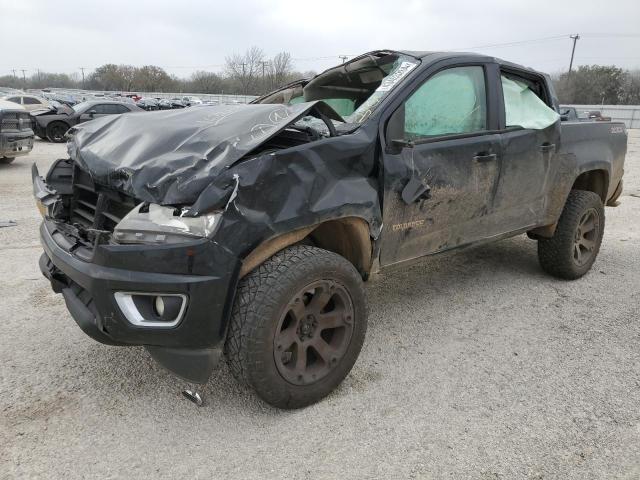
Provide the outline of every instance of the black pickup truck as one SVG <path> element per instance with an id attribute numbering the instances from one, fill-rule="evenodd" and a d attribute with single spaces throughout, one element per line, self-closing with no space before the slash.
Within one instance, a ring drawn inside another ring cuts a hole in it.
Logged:
<path id="1" fill-rule="evenodd" d="M 627 136 L 623 123 L 561 123 L 553 88 L 544 74 L 495 58 L 471 54 L 382 50 L 370 52 L 309 79 L 294 83 L 246 105 L 224 105 L 105 117 L 71 128 L 68 146 L 70 158 L 56 161 L 44 179 L 33 169 L 34 192 L 44 219 L 39 232 L 44 250 L 39 266 L 56 292 L 61 292 L 74 319 L 90 337 L 110 345 L 144 345 L 156 361 L 186 380 L 203 384 L 224 354 L 234 375 L 272 405 L 289 409 L 311 404 L 331 392 L 351 370 L 364 341 L 367 319 L 363 281 L 387 267 L 421 257 L 525 233 L 537 242 L 541 269 L 559 278 L 578 279 L 591 268 L 600 247 L 605 222 L 604 205 L 614 206 L 621 191 Z"/>

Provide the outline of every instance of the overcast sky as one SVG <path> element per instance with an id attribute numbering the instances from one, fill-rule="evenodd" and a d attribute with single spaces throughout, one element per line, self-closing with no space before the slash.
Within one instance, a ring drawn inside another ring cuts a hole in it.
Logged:
<path id="1" fill-rule="evenodd" d="M 202 0 L 163 1 L 141 0 L 78 1 L 66 0 L 0 0 L 0 75 L 10 74 L 12 69 L 27 69 L 27 76 L 36 70 L 73 73 L 84 67 L 91 69 L 106 63 L 141 65 L 154 63 L 179 76 L 187 76 L 195 70 L 222 71 L 226 55 L 257 45 L 270 57 L 280 51 L 290 52 L 299 71 L 320 70 L 340 62 L 338 55 L 353 55 L 380 48 L 427 50 L 465 49 L 497 56 L 551 73 L 567 69 L 571 51 L 570 33 L 582 34 L 576 48 L 576 64 L 613 64 L 628 68 L 640 68 L 640 0 L 595 1 L 591 0 L 520 1 L 516 0 L 403 0 L 324 0 L 311 2 L 287 0 L 212 1 Z M 526 42 L 508 46 L 487 45 Z"/>

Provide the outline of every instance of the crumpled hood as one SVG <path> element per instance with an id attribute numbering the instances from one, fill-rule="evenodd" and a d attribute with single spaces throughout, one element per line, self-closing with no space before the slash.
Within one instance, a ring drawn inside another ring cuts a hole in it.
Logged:
<path id="1" fill-rule="evenodd" d="M 330 118 L 342 120 L 332 109 L 322 102 L 316 101 L 293 105 L 267 104 L 200 106 L 177 110 L 134 113 L 104 117 L 78 125 L 72 129 L 72 136 L 67 145 L 70 157 L 89 173 L 97 184 L 111 187 L 144 201 L 168 205 L 193 203 L 214 178 L 237 161 L 290 124 L 295 122 L 315 108 Z"/>

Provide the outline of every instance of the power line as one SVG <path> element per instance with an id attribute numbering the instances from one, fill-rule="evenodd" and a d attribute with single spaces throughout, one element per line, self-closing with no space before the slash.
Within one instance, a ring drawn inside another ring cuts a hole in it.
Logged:
<path id="1" fill-rule="evenodd" d="M 563 38 L 567 38 L 567 35 L 555 35 L 557 36 L 544 37 L 542 38 L 526 40 L 510 42 L 503 43 L 489 44 L 470 47 L 456 48 L 450 49 L 455 51 L 458 50 L 472 50 L 486 48 L 502 47 L 515 46 L 527 44 L 532 43 L 537 43 L 546 41 L 562 39 Z"/>

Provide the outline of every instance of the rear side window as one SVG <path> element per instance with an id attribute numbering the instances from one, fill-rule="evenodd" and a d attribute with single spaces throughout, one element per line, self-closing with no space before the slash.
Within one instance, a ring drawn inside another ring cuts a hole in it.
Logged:
<path id="1" fill-rule="evenodd" d="M 23 97 L 23 100 L 24 104 L 29 105 L 40 105 L 41 103 L 39 100 L 33 97 Z"/>
<path id="2" fill-rule="evenodd" d="M 89 111 L 93 111 L 97 114 L 106 114 L 111 113 L 109 110 L 109 105 L 105 104 L 97 104 L 90 108 Z"/>
<path id="3" fill-rule="evenodd" d="M 19 97 L 10 97 L 12 98 L 8 98 L 7 100 L 14 103 L 21 104 L 21 98 Z"/>
<path id="4" fill-rule="evenodd" d="M 504 99 L 506 124 L 507 127 L 513 127 L 517 126 L 527 129 L 543 129 L 552 125 L 561 118 L 558 113 L 547 105 L 540 96 L 533 91 L 537 89 L 541 92 L 539 85 L 512 75 L 508 75 L 502 74 L 501 79 Z"/>
<path id="5" fill-rule="evenodd" d="M 486 93 L 483 66 L 470 66 L 468 67 L 455 67 L 440 72 L 430 78 L 409 97 L 405 104 L 405 137 L 408 139 L 450 134 L 471 133 L 486 130 Z"/>

